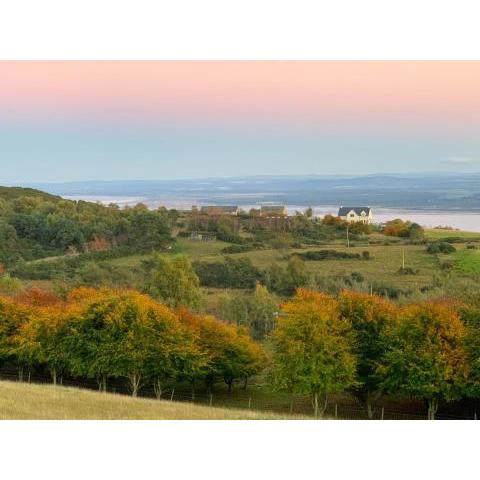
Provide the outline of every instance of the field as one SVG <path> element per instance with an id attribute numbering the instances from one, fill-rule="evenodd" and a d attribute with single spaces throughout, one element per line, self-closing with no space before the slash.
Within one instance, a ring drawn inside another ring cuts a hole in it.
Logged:
<path id="1" fill-rule="evenodd" d="M 454 262 L 457 269 L 465 273 L 476 274 L 480 274 L 480 250 L 460 250 L 451 255 L 451 258 Z"/>
<path id="2" fill-rule="evenodd" d="M 260 268 L 265 268 L 274 263 L 283 264 L 287 262 L 286 257 L 292 254 L 327 248 L 345 252 L 362 254 L 363 251 L 369 251 L 371 259 L 367 260 L 353 259 L 338 259 L 306 262 L 307 269 L 310 273 L 324 277 L 338 277 L 347 276 L 354 272 L 360 272 L 367 282 L 385 282 L 400 288 L 409 288 L 414 290 L 431 282 L 433 276 L 438 270 L 438 263 L 435 256 L 426 253 L 424 245 L 403 245 L 398 243 L 389 245 L 367 244 L 347 248 L 344 244 L 339 242 L 329 245 L 312 247 L 301 249 L 265 249 L 227 255 L 235 258 L 248 257 L 254 265 Z M 208 262 L 220 261 L 225 255 L 220 252 L 228 244 L 219 241 L 209 242 L 201 242 L 178 238 L 176 247 L 172 253 L 185 253 L 193 259 Z M 139 266 L 141 261 L 149 257 L 148 255 L 136 255 L 107 261 L 113 265 L 133 268 Z M 414 275 L 403 275 L 398 272 L 402 265 L 403 254 L 405 258 L 405 265 L 418 273 Z"/>
<path id="3" fill-rule="evenodd" d="M 440 240 L 446 238 L 450 238 L 454 237 L 458 238 L 462 238 L 466 240 L 474 239 L 479 240 L 480 238 L 480 233 L 476 232 L 471 232 L 449 229 L 425 229 L 425 235 L 428 239 L 435 240 Z"/>
<path id="4" fill-rule="evenodd" d="M 119 394 L 102 393 L 70 387 L 28 384 L 6 381 L 0 381 L 0 419 L 4 420 L 23 419 L 56 420 L 162 420 L 253 420 L 298 419 L 303 417 L 264 413 L 245 410 L 238 410 L 195 405 L 191 403 L 162 401 L 140 398 L 133 398 Z"/>

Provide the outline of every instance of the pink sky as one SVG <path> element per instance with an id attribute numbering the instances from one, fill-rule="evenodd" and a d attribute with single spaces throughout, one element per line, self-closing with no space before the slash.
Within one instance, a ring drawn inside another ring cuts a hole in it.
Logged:
<path id="1" fill-rule="evenodd" d="M 304 125 L 326 124 L 357 128 L 368 125 L 406 129 L 442 129 L 470 133 L 478 129 L 480 122 L 480 62 L 382 62 L 330 62 L 288 62 L 149 62 L 137 61 L 115 62 L 50 62 L 0 62 L 0 108 L 8 118 L 36 119 L 40 118 L 81 120 L 172 121 L 227 123 L 271 122 Z"/>

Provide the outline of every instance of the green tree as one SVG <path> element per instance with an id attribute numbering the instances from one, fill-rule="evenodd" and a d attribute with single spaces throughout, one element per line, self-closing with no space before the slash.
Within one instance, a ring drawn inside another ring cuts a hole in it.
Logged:
<path id="1" fill-rule="evenodd" d="M 401 311 L 398 322 L 393 323 L 385 330 L 384 341 L 386 351 L 378 370 L 383 379 L 382 386 L 388 393 L 409 395 L 425 400 L 428 406 L 428 419 L 434 419 L 440 402 L 446 402 L 460 398 L 467 381 L 468 373 L 467 355 L 464 346 L 466 331 L 461 318 L 452 306 L 446 303 L 428 303 L 409 305 Z"/>
<path id="2" fill-rule="evenodd" d="M 199 286 L 199 279 L 195 272 L 189 259 L 185 255 L 180 255 L 173 257 L 162 256 L 158 255 L 155 260 L 155 266 L 151 272 L 147 287 L 147 292 L 172 307 L 186 306 L 192 308 L 198 307 L 201 300 L 201 292 Z"/>
<path id="3" fill-rule="evenodd" d="M 351 324 L 354 338 L 353 351 L 357 359 L 357 371 L 358 383 L 355 388 L 356 395 L 363 403 L 367 410 L 368 417 L 372 419 L 373 413 L 372 402 L 379 398 L 382 392 L 382 377 L 379 373 L 377 368 L 385 353 L 385 348 L 383 341 L 385 329 L 395 321 L 399 310 L 390 302 L 375 295 L 370 295 L 348 291 L 343 291 L 338 298 L 342 317 Z"/>
<path id="4" fill-rule="evenodd" d="M 300 289 L 292 300 L 284 305 L 272 338 L 273 344 L 274 380 L 278 388 L 293 392 L 311 395 L 315 417 L 325 412 L 328 394 L 340 392 L 356 384 L 355 376 L 356 364 L 350 340 L 350 324 L 341 317 L 337 301 L 332 297 L 319 293 Z M 320 406 L 320 397 L 322 397 L 322 406 Z"/>

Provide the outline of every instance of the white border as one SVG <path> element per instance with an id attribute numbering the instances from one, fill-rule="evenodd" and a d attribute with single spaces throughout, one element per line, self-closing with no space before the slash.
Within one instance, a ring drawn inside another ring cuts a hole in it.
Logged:
<path id="1" fill-rule="evenodd" d="M 1 0 L 0 5 L 0 58 L 5 59 L 478 59 L 480 52 L 478 21 L 480 6 L 475 0 L 288 0 L 244 0 L 240 1 L 218 0 L 84 0 L 76 2 L 64 0 Z"/>

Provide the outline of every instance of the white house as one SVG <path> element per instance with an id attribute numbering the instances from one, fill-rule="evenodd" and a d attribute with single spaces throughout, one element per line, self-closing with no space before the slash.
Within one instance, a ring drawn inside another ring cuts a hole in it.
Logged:
<path id="1" fill-rule="evenodd" d="M 355 222 L 359 222 L 367 224 L 371 224 L 373 222 L 373 218 L 372 211 L 370 207 L 340 207 L 338 213 L 338 217 L 347 222 L 351 223 Z"/>

